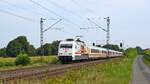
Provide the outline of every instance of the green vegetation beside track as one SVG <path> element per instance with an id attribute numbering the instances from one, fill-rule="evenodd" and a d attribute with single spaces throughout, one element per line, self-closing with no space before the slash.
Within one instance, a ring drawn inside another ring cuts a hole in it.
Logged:
<path id="1" fill-rule="evenodd" d="M 56 56 L 43 56 L 42 58 L 42 62 L 41 60 L 41 56 L 33 56 L 35 57 L 30 57 L 31 59 L 31 63 L 29 65 L 25 66 L 20 66 L 22 65 L 16 66 L 15 63 L 16 58 L 10 58 L 12 57 L 6 58 L 0 57 L 0 71 L 5 70 L 15 69 L 22 68 L 34 67 L 38 66 L 42 66 L 48 64 L 54 64 L 58 63 L 58 60 Z"/>
<path id="2" fill-rule="evenodd" d="M 100 64 L 92 66 L 84 67 L 80 68 L 82 69 L 77 70 L 73 70 L 68 72 L 65 76 L 61 77 L 56 77 L 49 79 L 44 82 L 44 84 L 63 84 L 61 83 L 66 84 L 129 84 L 131 80 L 132 70 L 132 66 L 134 58 L 137 56 L 137 50 L 133 48 L 131 48 L 124 51 L 126 52 L 126 56 L 120 59 L 112 59 L 107 61 L 107 62 Z"/>

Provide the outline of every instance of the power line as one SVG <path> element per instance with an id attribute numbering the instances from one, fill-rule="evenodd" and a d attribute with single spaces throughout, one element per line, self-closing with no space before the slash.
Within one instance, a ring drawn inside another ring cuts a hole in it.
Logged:
<path id="1" fill-rule="evenodd" d="M 55 15 L 60 17 L 58 14 L 50 10 L 39 3 L 32 0 L 28 0 L 31 2 L 34 4 L 35 4 L 47 11 Z"/>
<path id="2" fill-rule="evenodd" d="M 42 32 L 44 32 L 48 31 L 50 29 L 55 25 L 59 23 L 62 19 L 59 20 L 46 29 Z"/>
<path id="3" fill-rule="evenodd" d="M 76 24 L 69 20 L 65 18 L 64 18 L 58 14 L 51 10 L 47 8 L 39 3 L 32 0 L 28 0 L 32 3 L 35 4 L 40 7 L 49 12 L 55 15 L 56 16 L 57 16 L 63 19 L 72 24 L 77 26 L 79 28 L 81 27 L 77 24 Z"/>
<path id="4" fill-rule="evenodd" d="M 28 21 L 35 22 L 37 22 L 35 20 L 30 18 L 19 15 L 16 14 L 5 10 L 1 10 L 0 8 L 0 12 L 5 13 L 9 15 L 17 17 Z"/>
<path id="5" fill-rule="evenodd" d="M 16 5 L 9 2 L 5 0 L 1 0 L 1 2 L 8 4 L 9 6 L 17 8 L 22 10 L 27 11 L 27 9 L 20 7 L 19 7 Z M 43 17 L 43 14 L 38 12 L 30 11 L 31 12 L 35 14 L 35 15 L 39 14 L 37 15 L 42 15 Z M 28 12 L 29 12 L 29 11 L 28 10 Z"/>
<path id="6" fill-rule="evenodd" d="M 64 11 L 68 12 L 76 16 L 81 19 L 82 18 L 84 18 L 80 15 L 76 14 L 76 13 L 69 10 L 58 4 L 52 1 L 48 0 L 49 3 L 63 10 Z"/>
<path id="7" fill-rule="evenodd" d="M 77 6 L 80 7 L 82 7 L 82 9 L 90 13 L 92 13 L 92 10 L 82 5 L 82 6 L 74 0 L 69 0 L 72 2 Z"/>
<path id="8" fill-rule="evenodd" d="M 107 30 L 103 28 L 96 23 L 90 19 L 88 17 L 88 20 L 99 28 L 101 28 L 103 31 L 107 32 Z"/>

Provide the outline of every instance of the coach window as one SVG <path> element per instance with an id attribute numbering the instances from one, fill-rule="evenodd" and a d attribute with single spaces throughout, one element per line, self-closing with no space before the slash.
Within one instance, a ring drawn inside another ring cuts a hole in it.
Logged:
<path id="1" fill-rule="evenodd" d="M 75 45 L 75 49 L 77 49 L 77 45 Z"/>
<path id="2" fill-rule="evenodd" d="M 99 53 L 99 50 L 93 49 L 91 49 L 91 53 Z"/>
<path id="3" fill-rule="evenodd" d="M 60 48 L 72 48 L 72 44 L 61 44 Z"/>

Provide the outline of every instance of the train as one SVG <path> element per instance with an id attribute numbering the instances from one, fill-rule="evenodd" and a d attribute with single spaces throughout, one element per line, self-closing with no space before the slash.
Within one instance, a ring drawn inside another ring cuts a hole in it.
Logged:
<path id="1" fill-rule="evenodd" d="M 107 58 L 118 57 L 123 56 L 123 53 L 122 52 L 108 49 L 94 46 L 92 45 L 93 46 L 86 45 L 86 43 L 85 42 L 80 40 L 81 39 L 74 39 L 68 38 L 70 39 L 66 39 L 60 42 L 58 49 L 58 57 L 60 61 L 64 63 L 69 62 L 80 60 L 87 60 L 94 59 Z"/>

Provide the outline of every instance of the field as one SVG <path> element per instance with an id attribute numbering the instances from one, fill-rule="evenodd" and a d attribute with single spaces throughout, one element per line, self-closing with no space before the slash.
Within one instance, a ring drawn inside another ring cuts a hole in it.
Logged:
<path id="1" fill-rule="evenodd" d="M 33 56 L 35 57 L 30 57 L 31 59 L 31 63 L 29 65 L 25 66 L 16 66 L 15 63 L 14 64 L 16 58 L 4 58 L 0 57 L 0 72 L 2 70 L 15 69 L 20 68 L 24 68 L 36 66 L 41 66 L 47 64 L 54 64 L 58 62 L 58 60 L 56 56 L 43 56 L 42 58 L 42 62 L 41 60 L 41 56 Z"/>

